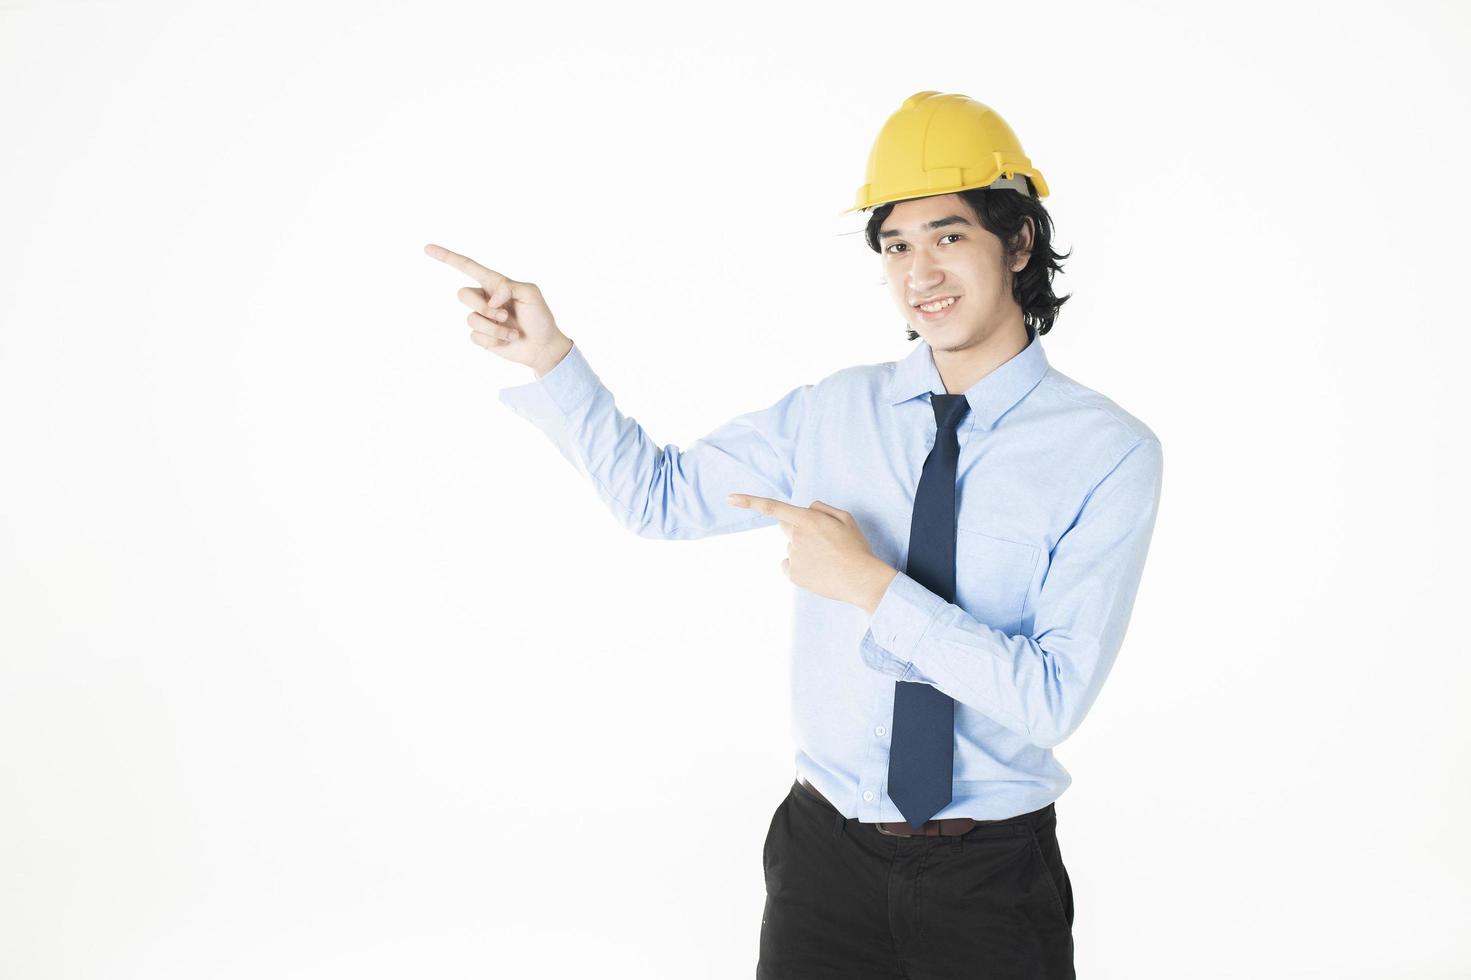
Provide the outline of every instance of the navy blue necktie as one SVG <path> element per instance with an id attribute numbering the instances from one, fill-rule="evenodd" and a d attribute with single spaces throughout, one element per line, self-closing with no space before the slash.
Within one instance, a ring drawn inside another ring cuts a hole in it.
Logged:
<path id="1" fill-rule="evenodd" d="M 954 700 L 926 683 L 896 681 L 887 793 L 915 832 L 952 799 L 954 728 Z M 935 442 L 925 461 L 916 493 L 905 573 L 948 602 L 954 602 L 956 537 L 956 475 L 959 450 L 957 428 L 969 407 L 964 394 L 930 394 L 937 427 Z"/>

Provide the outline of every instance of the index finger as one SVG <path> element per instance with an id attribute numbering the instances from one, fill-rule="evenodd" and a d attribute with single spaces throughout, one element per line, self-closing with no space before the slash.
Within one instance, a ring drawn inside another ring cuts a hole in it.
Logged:
<path id="1" fill-rule="evenodd" d="M 780 521 L 796 525 L 806 524 L 812 517 L 814 512 L 809 508 L 798 506 L 771 498 L 745 494 L 734 493 L 729 495 L 732 503 L 775 517 Z"/>
<path id="2" fill-rule="evenodd" d="M 462 271 L 490 290 L 509 282 L 509 278 L 482 265 L 468 257 L 434 244 L 427 244 L 423 248 L 428 255 Z"/>

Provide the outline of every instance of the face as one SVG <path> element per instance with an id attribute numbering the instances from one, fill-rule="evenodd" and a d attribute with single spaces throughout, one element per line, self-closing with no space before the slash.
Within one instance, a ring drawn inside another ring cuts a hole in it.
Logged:
<path id="1" fill-rule="evenodd" d="M 1024 329 L 1022 311 L 1011 294 L 1010 275 L 1026 267 L 1030 240 L 1030 223 L 1023 229 L 1022 251 L 1007 266 L 1001 240 L 982 226 L 970 205 L 955 193 L 901 201 L 891 209 L 878 231 L 881 264 L 892 296 L 911 328 L 935 350 L 957 350 L 980 344 L 1008 329 Z M 951 305 L 932 314 L 921 310 L 917 304 L 953 297 Z"/>

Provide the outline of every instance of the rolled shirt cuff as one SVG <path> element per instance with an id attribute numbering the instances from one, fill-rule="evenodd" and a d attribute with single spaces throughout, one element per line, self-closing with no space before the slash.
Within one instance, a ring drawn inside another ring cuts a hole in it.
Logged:
<path id="1" fill-rule="evenodd" d="M 497 398 L 520 415 L 535 420 L 546 420 L 563 417 L 590 396 L 600 384 L 600 379 L 583 356 L 575 342 L 561 360 L 543 376 L 530 382 L 500 389 Z"/>
<path id="2" fill-rule="evenodd" d="M 924 678 L 913 662 L 914 654 L 921 640 L 935 620 L 945 601 L 902 571 L 898 571 L 889 584 L 869 620 L 868 628 L 861 641 L 861 650 L 865 663 L 873 669 L 892 675 L 901 680 L 914 680 Z"/>

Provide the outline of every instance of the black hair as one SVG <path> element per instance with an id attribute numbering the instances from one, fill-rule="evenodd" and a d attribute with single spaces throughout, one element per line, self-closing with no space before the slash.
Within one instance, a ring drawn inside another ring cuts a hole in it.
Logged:
<path id="1" fill-rule="evenodd" d="M 955 192 L 969 204 L 985 229 L 1000 238 L 1008 260 L 1018 254 L 1021 233 L 1029 216 L 1032 220 L 1033 236 L 1030 259 L 1025 267 L 1011 276 L 1012 295 L 1022 309 L 1026 325 L 1040 334 L 1048 333 L 1060 309 L 1072 294 L 1058 297 L 1052 291 L 1052 280 L 1055 273 L 1062 270 L 1059 260 L 1069 257 L 1072 253 L 1059 254 L 1050 247 L 1053 231 L 1051 217 L 1039 199 L 1010 188 L 993 188 L 980 187 Z M 867 245 L 875 252 L 882 255 L 878 237 L 880 227 L 897 201 L 875 207 L 865 229 Z M 918 340 L 919 334 L 906 325 L 907 340 Z M 1035 186 L 1029 177 L 1025 177 L 1029 188 L 1035 193 Z"/>

